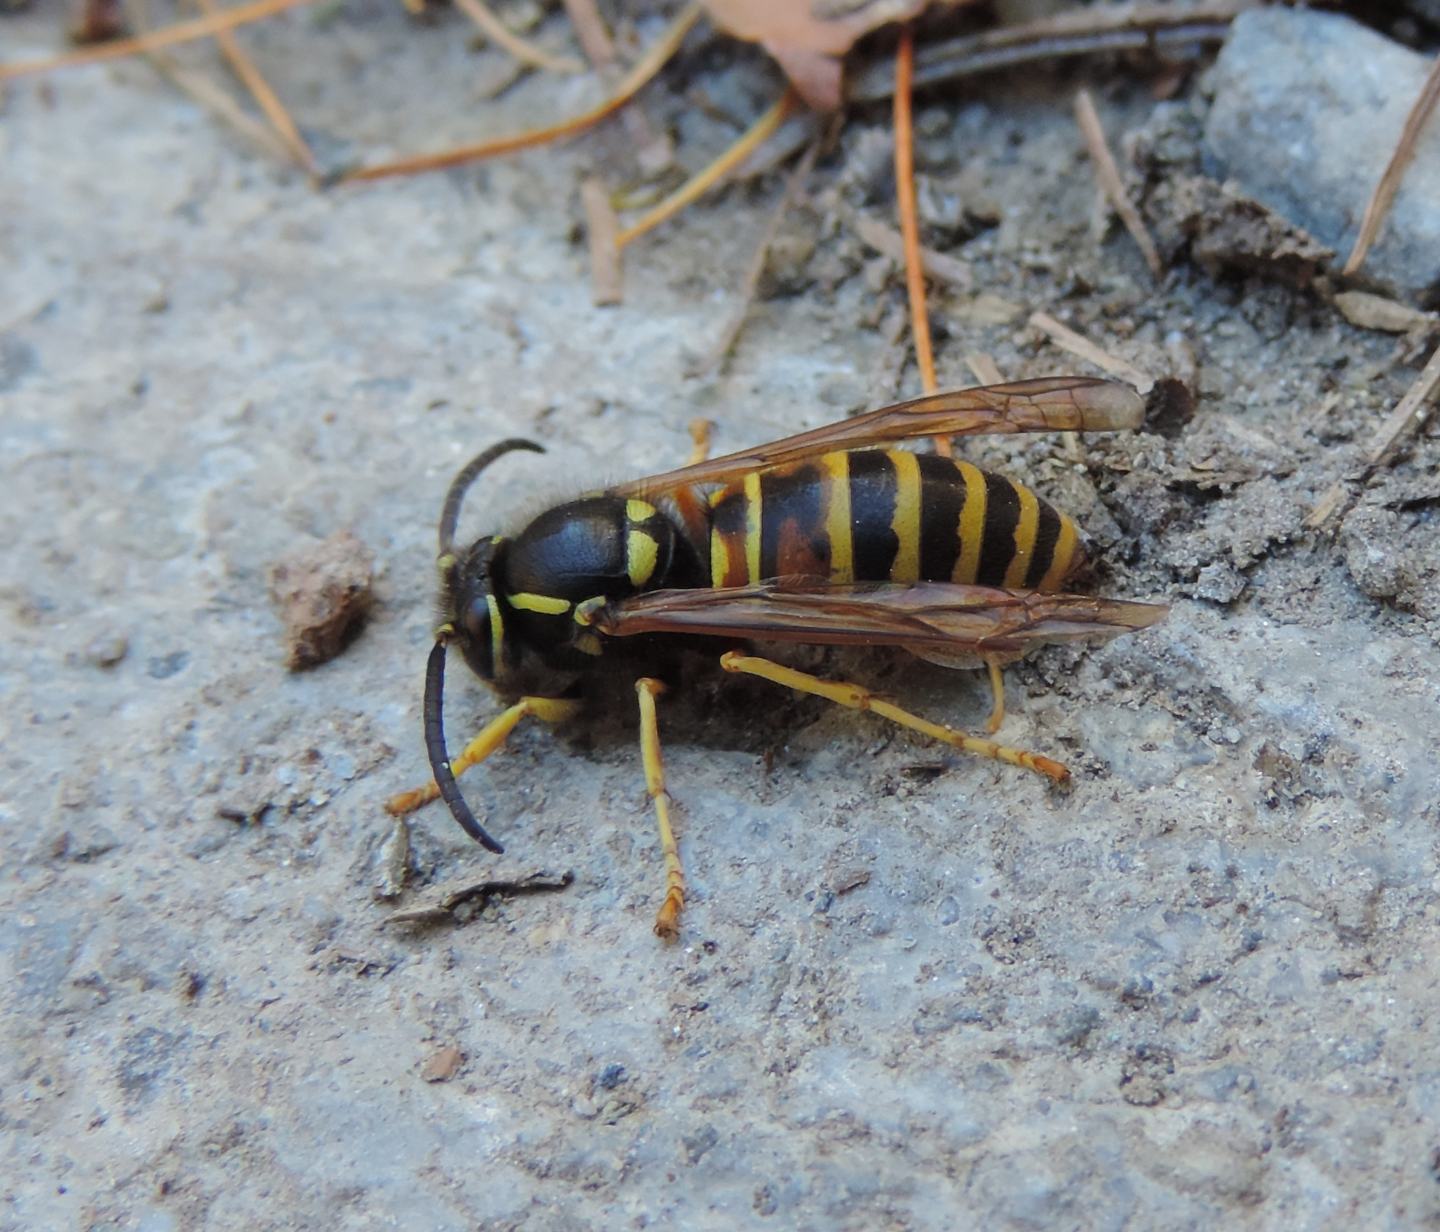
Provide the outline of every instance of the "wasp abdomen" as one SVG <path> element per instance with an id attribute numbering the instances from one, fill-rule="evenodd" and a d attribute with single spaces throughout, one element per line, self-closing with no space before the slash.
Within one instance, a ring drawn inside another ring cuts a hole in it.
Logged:
<path id="1" fill-rule="evenodd" d="M 711 498 L 711 581 L 714 586 L 738 586 L 782 576 L 821 576 L 836 582 L 950 582 L 1055 591 L 1084 563 L 1084 553 L 1076 524 L 1021 484 L 958 460 L 891 449 L 830 452 L 798 465 L 746 476 L 742 482 L 720 489 Z"/>

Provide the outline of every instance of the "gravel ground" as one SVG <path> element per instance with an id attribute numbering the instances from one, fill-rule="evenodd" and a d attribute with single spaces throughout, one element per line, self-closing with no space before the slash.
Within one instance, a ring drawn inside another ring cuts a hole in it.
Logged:
<path id="1" fill-rule="evenodd" d="M 510 848 L 496 861 L 433 808 L 415 820 L 413 877 L 399 904 L 376 898 L 390 828 L 379 802 L 425 777 L 418 698 L 432 628 L 434 523 L 447 479 L 470 453 L 507 434 L 541 438 L 550 453 L 506 458 L 467 511 L 474 530 L 512 528 L 559 495 L 676 463 L 694 414 L 715 418 L 720 449 L 752 444 L 914 392 L 895 268 L 856 239 L 855 217 L 891 218 L 884 110 L 855 115 L 786 229 L 764 299 L 723 376 L 686 377 L 733 305 L 733 284 L 780 189 L 775 176 L 725 191 L 628 253 L 626 304 L 592 308 L 574 190 L 583 166 L 625 166 L 626 131 L 463 171 L 322 194 L 243 146 L 142 63 L 18 83 L 0 112 L 0 396 L 7 570 L 0 586 L 4 856 L 0 1226 L 19 1229 L 756 1227 L 1413 1227 L 1440 1222 L 1435 750 L 1440 746 L 1440 439 L 1413 441 L 1320 533 L 1303 522 L 1415 375 L 1393 338 L 1352 328 L 1315 290 L 1190 257 L 1165 178 L 1198 162 L 1204 83 L 1157 105 L 1144 80 L 1114 65 L 985 82 L 932 99 L 919 116 L 930 241 L 969 264 L 974 284 L 935 295 L 942 380 L 967 384 L 966 353 L 987 351 L 1012 378 L 1077 369 L 1024 322 L 1043 307 L 1145 370 L 1189 374 L 1200 394 L 1193 419 L 1122 439 L 978 441 L 970 456 L 1017 474 L 1073 513 L 1106 550 L 1101 590 L 1174 604 L 1160 628 L 1095 650 L 1050 649 L 1011 672 L 1007 740 L 1069 761 L 1074 788 L 947 754 L 868 718 L 700 672 L 661 712 L 693 896 L 676 946 L 650 935 L 662 879 L 628 706 L 560 736 L 534 726 L 466 783 Z M 376 4 L 316 21 L 298 14 L 245 36 L 329 159 L 427 147 L 576 110 L 594 85 L 529 77 Z M 268 579 L 275 562 L 347 528 L 377 557 L 371 622 L 338 659 L 290 674 Z M 775 88 L 760 57 L 698 45 L 644 104 L 692 168 L 722 146 Z M 1172 264 L 1158 289 L 1124 233 L 1104 229 L 1068 102 L 1080 79 L 1093 85 Z M 905 662 L 814 654 L 811 665 L 860 677 L 937 719 L 976 728 L 989 708 L 983 679 Z M 385 922 L 444 890 L 547 872 L 574 878 L 555 892 L 491 893 L 435 926 Z M 0 18 L 8 55 L 52 46 L 52 15 Z M 456 733 L 496 707 L 456 666 L 448 704 Z"/>

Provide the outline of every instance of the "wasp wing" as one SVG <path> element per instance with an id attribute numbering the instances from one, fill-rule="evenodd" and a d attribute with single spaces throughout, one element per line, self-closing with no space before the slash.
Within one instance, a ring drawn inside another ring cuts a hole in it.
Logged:
<path id="1" fill-rule="evenodd" d="M 1146 401 L 1130 386 L 1110 380 L 1073 376 L 1034 379 L 940 393 L 885 407 L 774 442 L 617 486 L 609 490 L 619 496 L 654 497 L 684 486 L 727 482 L 746 473 L 777 468 L 824 452 L 871 447 L 922 436 L 1059 431 L 1110 431 L 1140 428 L 1145 415 Z"/>
<path id="2" fill-rule="evenodd" d="M 813 579 L 785 579 L 744 587 L 653 591 L 605 604 L 587 615 L 592 628 L 609 637 L 663 633 L 816 644 L 894 646 L 922 655 L 1017 654 L 1044 643 L 1111 637 L 1153 625 L 1166 615 L 1167 606 L 1104 598 L 942 583 L 841 585 Z"/>

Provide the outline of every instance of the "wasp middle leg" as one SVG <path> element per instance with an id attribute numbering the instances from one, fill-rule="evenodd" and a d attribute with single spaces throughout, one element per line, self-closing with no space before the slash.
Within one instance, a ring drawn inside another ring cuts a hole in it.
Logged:
<path id="1" fill-rule="evenodd" d="M 655 698 L 666 690 L 665 684 L 656 678 L 642 677 L 635 682 L 640 714 L 640 740 L 647 792 L 654 805 L 666 873 L 666 894 L 655 918 L 654 933 L 670 941 L 678 935 L 680 915 L 685 904 L 685 879 L 670 816 L 671 799 L 666 786 L 656 711 Z"/>
<path id="2" fill-rule="evenodd" d="M 876 696 L 864 687 L 849 682 L 825 680 L 764 658 L 729 650 L 720 658 L 723 670 L 754 675 L 801 692 L 821 697 L 851 709 L 866 710 L 967 753 L 985 757 L 1028 769 L 1062 783 L 1069 780 L 1069 771 L 1064 765 L 1044 756 L 964 734 L 924 719 Z"/>

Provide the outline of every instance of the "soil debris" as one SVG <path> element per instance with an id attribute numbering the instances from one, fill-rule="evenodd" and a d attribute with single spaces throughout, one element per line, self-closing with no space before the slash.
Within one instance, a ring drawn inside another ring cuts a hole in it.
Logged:
<path id="1" fill-rule="evenodd" d="M 303 548 L 275 564 L 270 575 L 270 593 L 284 624 L 287 668 L 292 671 L 306 670 L 327 662 L 338 654 L 358 631 L 371 608 L 374 554 L 348 529 L 310 547 Z"/>

